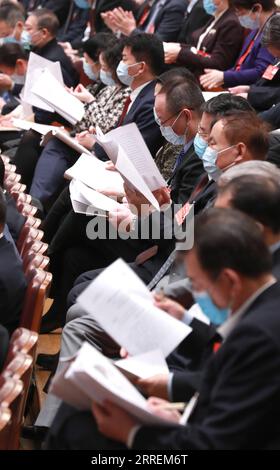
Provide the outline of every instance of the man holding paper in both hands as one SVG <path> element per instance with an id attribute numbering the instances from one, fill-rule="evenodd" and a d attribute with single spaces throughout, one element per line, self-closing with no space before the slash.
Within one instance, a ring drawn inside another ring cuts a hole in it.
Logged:
<path id="1" fill-rule="evenodd" d="M 96 421 L 91 419 L 89 413 L 80 413 L 68 407 L 60 410 L 49 436 L 48 449 L 104 449 L 129 448 L 147 450 L 183 450 L 202 449 L 207 450 L 273 448 L 279 443 L 279 368 L 280 364 L 279 345 L 280 324 L 278 315 L 280 295 L 279 284 L 271 273 L 271 257 L 263 241 L 261 231 L 253 220 L 237 211 L 229 209 L 212 209 L 199 216 L 195 229 L 195 245 L 186 255 L 187 272 L 192 284 L 192 290 L 195 297 L 204 296 L 208 303 L 214 303 L 226 321 L 220 331 L 225 341 L 213 352 L 205 366 L 198 397 L 191 404 L 184 416 L 189 418 L 187 425 L 179 425 L 180 413 L 163 410 L 169 403 L 156 399 L 150 399 L 150 410 L 159 417 L 170 421 L 170 426 L 144 426 L 123 409 L 109 401 L 100 405 L 93 403 L 92 410 Z"/>

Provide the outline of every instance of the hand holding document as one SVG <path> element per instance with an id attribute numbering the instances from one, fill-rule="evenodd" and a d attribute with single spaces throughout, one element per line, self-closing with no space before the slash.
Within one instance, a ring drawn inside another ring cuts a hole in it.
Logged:
<path id="1" fill-rule="evenodd" d="M 123 408 L 131 415 L 144 424 L 167 425 L 171 423 L 153 414 L 149 408 L 148 402 L 138 391 L 112 363 L 94 348 L 85 342 L 77 355 L 75 359 L 70 365 L 67 370 L 56 376 L 53 381 L 51 387 L 50 392 L 54 394 L 71 405 L 83 409 L 91 409 L 91 405 L 92 401 L 102 404 L 107 400 Z"/>
<path id="2" fill-rule="evenodd" d="M 158 202 L 152 192 L 167 185 L 160 173 L 156 165 L 136 124 L 133 123 L 126 126 L 121 126 L 117 128 L 105 135 L 102 132 L 97 126 L 96 131 L 96 140 L 104 149 L 116 168 L 130 187 L 135 188 L 145 197 L 154 208 L 160 210 Z"/>
<path id="3" fill-rule="evenodd" d="M 64 86 L 54 76 L 49 69 L 44 69 L 33 86 L 31 92 L 48 106 L 67 120 L 70 124 L 74 125 L 83 118 L 85 111 L 84 105 L 75 97 L 68 92 Z"/>
<path id="4" fill-rule="evenodd" d="M 44 100 L 37 95 L 33 93 L 33 87 L 40 79 L 46 69 L 62 86 L 63 84 L 63 78 L 61 68 L 59 62 L 53 62 L 42 57 L 32 52 L 31 51 L 29 58 L 27 71 L 25 83 L 24 88 L 22 94 L 22 100 L 26 103 L 39 108 L 50 112 L 54 112 L 54 108 Z M 46 92 L 48 93 L 50 90 L 50 84 L 47 84 Z"/>
<path id="5" fill-rule="evenodd" d="M 102 211 L 101 214 L 104 215 L 104 212 L 108 212 L 117 211 L 121 205 L 117 201 L 106 196 L 85 185 L 85 184 L 80 181 L 76 180 L 72 180 L 70 184 L 70 195 L 73 208 L 75 212 L 88 215 L 96 215 Z"/>
<path id="6" fill-rule="evenodd" d="M 78 298 L 77 301 L 86 312 L 91 315 L 99 324 L 119 345 L 124 347 L 131 356 L 159 349 L 166 358 L 193 330 L 154 306 L 153 296 L 145 285 L 125 262 L 119 259 L 100 274 Z"/>
<path id="7" fill-rule="evenodd" d="M 80 181 L 91 188 L 97 191 L 107 195 L 120 196 L 124 196 L 123 180 L 119 173 L 106 170 L 106 162 L 102 162 L 93 155 L 89 155 L 84 153 L 73 166 L 66 171 L 65 176 L 68 179 L 75 179 Z"/>

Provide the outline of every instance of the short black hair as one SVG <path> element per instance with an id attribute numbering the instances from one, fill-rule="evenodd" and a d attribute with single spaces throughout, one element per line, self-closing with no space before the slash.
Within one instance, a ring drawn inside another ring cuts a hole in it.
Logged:
<path id="1" fill-rule="evenodd" d="M 102 32 L 98 33 L 94 36 L 81 44 L 80 51 L 88 54 L 88 55 L 94 62 L 98 62 L 99 57 L 100 53 L 104 51 L 109 47 L 111 47 L 117 43 L 117 38 L 113 34 L 109 33 Z"/>
<path id="2" fill-rule="evenodd" d="M 124 43 L 124 47 L 129 47 L 132 54 L 138 62 L 144 61 L 149 67 L 152 73 L 156 76 L 160 75 L 165 69 L 163 44 L 161 40 L 154 35 L 143 33 L 137 34 L 125 38 Z"/>
<path id="3" fill-rule="evenodd" d="M 57 33 L 59 29 L 60 24 L 58 18 L 53 11 L 43 8 L 42 9 L 38 9 L 31 12 L 30 15 L 36 17 L 37 21 L 37 25 L 38 29 L 46 29 L 52 36 L 56 36 Z"/>
<path id="4" fill-rule="evenodd" d="M 163 72 L 157 79 L 157 83 L 164 85 L 175 78 L 184 78 L 187 80 L 191 80 L 197 83 L 198 83 L 196 78 L 192 72 L 191 72 L 187 69 L 183 67 L 176 67 Z"/>
<path id="5" fill-rule="evenodd" d="M 4 226 L 6 222 L 6 214 L 7 210 L 6 205 L 6 200 L 2 189 L 0 187 L 0 227 L 4 228 Z"/>
<path id="6" fill-rule="evenodd" d="M 263 239 L 262 232 L 254 220 L 245 214 L 235 209 L 212 208 L 198 215 L 195 220 L 194 237 L 194 248 L 201 266 L 213 280 L 217 279 L 222 270 L 229 268 L 249 278 L 255 279 L 264 274 L 270 273 L 272 268 L 272 260 L 271 255 Z"/>
<path id="7" fill-rule="evenodd" d="M 6 3 L 2 5 L 0 5 L 0 21 L 2 21 L 14 28 L 19 21 L 24 22 L 25 20 L 24 11 L 21 5 L 20 4 L 16 4 L 11 2 L 12 3 Z"/>
<path id="8" fill-rule="evenodd" d="M 263 30 L 262 39 L 262 45 L 265 47 L 273 46 L 274 47 L 280 49 L 280 13 L 279 13 L 271 16 L 271 17 L 266 24 Z"/>
<path id="9" fill-rule="evenodd" d="M 232 207 L 244 212 L 265 226 L 271 229 L 275 234 L 280 233 L 280 181 L 276 178 L 252 174 L 250 175 L 245 175 L 234 178 L 219 190 L 219 194 L 229 193 Z"/>
<path id="10" fill-rule="evenodd" d="M 230 93 L 222 93 L 212 98 L 204 103 L 202 107 L 202 112 L 215 116 L 222 116 L 229 112 L 234 110 L 241 111 L 254 111 L 253 107 L 249 103 L 245 98 L 239 96 L 233 95 Z"/>
<path id="11" fill-rule="evenodd" d="M 202 105 L 204 103 L 204 99 L 200 88 L 197 83 L 192 80 L 187 80 L 183 77 L 175 77 L 174 79 L 170 79 L 162 88 L 158 94 L 166 94 L 166 102 L 169 112 L 173 115 L 180 112 L 182 109 L 187 108 L 192 110 L 200 114 Z"/>
<path id="12" fill-rule="evenodd" d="M 6 43 L 1 46 L 0 47 L 0 67 L 1 69 L 1 65 L 5 65 L 9 67 L 15 67 L 16 65 L 17 60 L 20 59 L 27 61 L 29 56 L 28 52 L 18 43 L 17 43 L 11 42 L 13 43 Z"/>
<path id="13" fill-rule="evenodd" d="M 275 7 L 276 9 L 275 1 L 273 0 L 230 0 L 230 6 L 234 8 L 243 8 L 249 10 L 253 10 L 253 8 L 257 5 L 255 4 L 260 4 L 262 7 L 264 11 L 272 11 Z"/>

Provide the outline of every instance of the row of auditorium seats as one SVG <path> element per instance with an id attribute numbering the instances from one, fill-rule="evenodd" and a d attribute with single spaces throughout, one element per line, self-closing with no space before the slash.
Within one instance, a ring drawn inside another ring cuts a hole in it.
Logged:
<path id="1" fill-rule="evenodd" d="M 5 188 L 13 197 L 16 203 L 18 211 L 26 217 L 26 221 L 22 229 L 17 242 L 17 248 L 23 262 L 23 267 L 27 282 L 27 288 L 20 320 L 20 326 L 11 337 L 8 354 L 4 368 L 0 376 L 0 450 L 16 450 L 20 448 L 20 434 L 24 420 L 28 395 L 30 391 L 31 380 L 34 376 L 33 371 L 35 360 L 40 326 L 45 304 L 51 284 L 52 276 L 48 271 L 49 259 L 45 254 L 48 248 L 47 244 L 42 241 L 44 234 L 41 228 L 41 220 L 36 217 L 38 210 L 32 203 L 32 197 L 26 193 L 26 186 L 21 183 L 21 176 L 16 173 L 16 167 L 10 163 L 9 158 L 1 155 L 5 165 L 5 177 L 4 184 Z"/>

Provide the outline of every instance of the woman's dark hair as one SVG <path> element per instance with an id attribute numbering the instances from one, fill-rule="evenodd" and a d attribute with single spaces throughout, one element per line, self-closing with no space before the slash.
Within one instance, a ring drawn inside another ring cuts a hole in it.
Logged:
<path id="1" fill-rule="evenodd" d="M 109 47 L 111 47 L 117 43 L 117 39 L 112 33 L 98 33 L 93 37 L 82 43 L 80 47 L 80 51 L 86 53 L 94 62 L 98 62 L 99 57 L 100 53 L 104 51 Z"/>
<path id="2" fill-rule="evenodd" d="M 259 3 L 262 7 L 263 11 L 268 12 L 266 11 L 271 11 L 276 8 L 275 1 L 273 0 L 230 0 L 230 6 L 234 8 L 243 8 L 249 10 L 253 10 L 254 12 L 254 7 Z"/>

